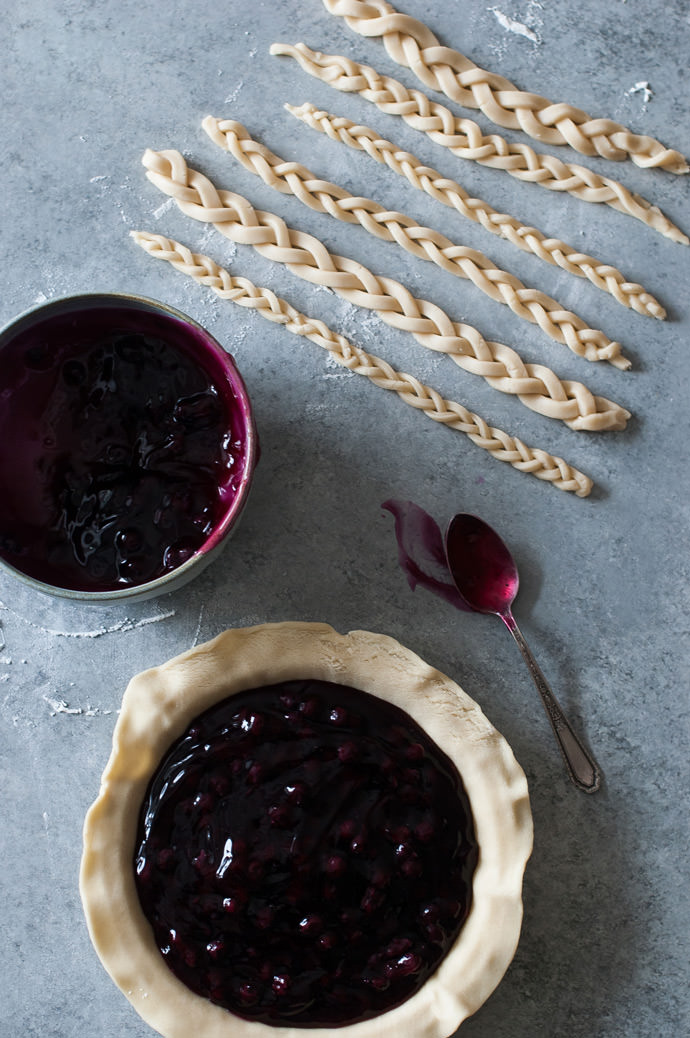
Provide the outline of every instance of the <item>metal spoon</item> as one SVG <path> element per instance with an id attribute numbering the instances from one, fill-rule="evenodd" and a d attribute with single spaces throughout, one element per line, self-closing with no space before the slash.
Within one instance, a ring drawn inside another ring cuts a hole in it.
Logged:
<path id="1" fill-rule="evenodd" d="M 473 611 L 498 615 L 515 639 L 541 697 L 572 781 L 582 791 L 592 793 L 600 788 L 600 776 L 598 766 L 574 733 L 527 645 L 512 615 L 511 606 L 517 594 L 519 583 L 517 567 L 507 547 L 494 530 L 478 517 L 467 514 L 458 514 L 450 521 L 445 538 L 446 555 L 450 572 L 460 595 L 467 606 Z"/>

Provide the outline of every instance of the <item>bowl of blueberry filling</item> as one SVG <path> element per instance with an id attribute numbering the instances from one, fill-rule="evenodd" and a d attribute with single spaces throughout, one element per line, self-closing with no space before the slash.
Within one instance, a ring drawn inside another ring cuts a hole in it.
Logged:
<path id="1" fill-rule="evenodd" d="M 180 586 L 215 556 L 236 524 L 246 502 L 257 457 L 257 438 L 247 389 L 230 355 L 196 322 L 170 307 L 147 299 L 117 294 L 91 294 L 53 301 L 17 319 L 0 334 L 0 567 L 34 588 L 60 597 L 96 602 L 149 597 Z"/>
<path id="2" fill-rule="evenodd" d="M 389 637 L 358 631 L 342 636 L 325 624 L 285 623 L 233 630 L 133 679 L 125 693 L 99 795 L 86 816 L 80 886 L 89 932 L 104 967 L 141 1016 L 165 1038 L 286 1038 L 307 1030 L 319 1037 L 338 1032 L 353 1038 L 400 1032 L 408 1038 L 447 1038 L 494 990 L 515 953 L 522 920 L 522 878 L 533 840 L 526 780 L 507 743 L 459 686 Z"/>

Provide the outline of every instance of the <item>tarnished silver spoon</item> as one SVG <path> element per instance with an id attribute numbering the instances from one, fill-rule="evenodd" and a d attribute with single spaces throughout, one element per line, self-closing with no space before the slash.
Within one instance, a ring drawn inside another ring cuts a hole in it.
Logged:
<path id="1" fill-rule="evenodd" d="M 526 643 L 512 614 L 511 607 L 517 594 L 519 583 L 517 567 L 511 553 L 496 532 L 480 518 L 467 514 L 458 514 L 450 521 L 445 537 L 445 544 L 448 566 L 459 594 L 468 608 L 476 612 L 498 615 L 515 639 L 541 697 L 572 781 L 582 792 L 593 793 L 600 788 L 600 774 L 597 764 L 573 731 Z"/>

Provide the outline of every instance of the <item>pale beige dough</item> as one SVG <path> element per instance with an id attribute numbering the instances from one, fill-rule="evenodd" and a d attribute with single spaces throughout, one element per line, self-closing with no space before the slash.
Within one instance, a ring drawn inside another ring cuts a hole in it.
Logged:
<path id="1" fill-rule="evenodd" d="M 234 241 L 252 245 L 261 255 L 284 264 L 294 273 L 312 283 L 329 287 L 351 303 L 377 312 L 386 323 L 411 333 L 425 347 L 447 354 L 462 368 L 485 379 L 495 389 L 516 396 L 524 405 L 541 414 L 559 420 L 575 430 L 600 431 L 624 429 L 630 414 L 625 408 L 593 393 L 580 382 L 562 380 L 545 365 L 525 364 L 514 350 L 504 344 L 485 340 L 473 326 L 453 322 L 441 308 L 428 301 L 415 298 L 399 281 L 376 275 L 356 261 L 331 254 L 315 236 L 289 228 L 278 215 L 254 209 L 247 199 L 230 191 L 218 191 L 206 176 L 189 168 L 182 154 L 173 150 L 155 152 L 148 148 L 142 159 L 149 179 L 163 192 L 174 198 L 182 211 L 197 220 L 214 224 L 222 234 Z"/>
<path id="2" fill-rule="evenodd" d="M 510 748 L 478 707 L 456 684 L 390 637 L 359 631 L 342 636 L 325 624 L 285 623 L 232 630 L 132 679 L 126 691 L 114 733 L 112 752 L 102 778 L 100 792 L 85 820 L 80 889 L 91 938 L 105 968 L 143 1019 L 166 1038 L 304 1038 L 305 1030 L 245 1021 L 189 991 L 166 967 L 139 904 L 134 881 L 133 858 L 139 808 L 150 780 L 166 750 L 199 713 L 225 697 L 250 688 L 289 679 L 315 678 L 353 686 L 374 694 L 406 710 L 457 765 L 470 801 L 480 850 L 470 914 L 454 946 L 430 980 L 409 1001 L 375 1019 L 332 1030 L 323 1027 L 308 1030 L 311 1037 L 370 1038 L 400 1034 L 408 1038 L 446 1038 L 483 1003 L 498 984 L 514 954 L 522 924 L 522 875 L 532 847 L 532 825 L 526 779 Z"/>
<path id="3" fill-rule="evenodd" d="M 399 64 L 410 69 L 427 86 L 439 91 L 463 106 L 480 109 L 491 121 L 503 127 L 521 130 L 532 138 L 548 144 L 565 144 L 586 155 L 597 155 L 617 161 L 629 158 L 640 167 L 661 167 L 678 174 L 689 172 L 687 162 L 679 152 L 666 147 L 650 136 L 636 134 L 610 119 L 596 118 L 567 103 L 554 103 L 541 96 L 520 90 L 504 77 L 480 68 L 456 50 L 443 46 L 429 28 L 421 22 L 397 11 L 385 0 L 323 0 L 325 8 L 332 14 L 343 17 L 350 28 L 365 37 L 381 37 L 388 54 Z"/>
<path id="4" fill-rule="evenodd" d="M 361 349 L 330 329 L 324 322 L 304 315 L 269 289 L 256 286 L 246 278 L 234 277 L 209 257 L 199 253 L 193 253 L 180 243 L 160 235 L 143 232 L 131 232 L 135 242 L 154 258 L 169 262 L 176 269 L 212 289 L 219 297 L 255 310 L 267 320 L 283 325 L 295 335 L 306 337 L 328 351 L 338 364 L 369 379 L 377 386 L 396 393 L 405 402 L 438 423 L 468 436 L 475 445 L 489 452 L 491 456 L 562 490 L 573 492 L 580 497 L 588 496 L 592 488 L 592 480 L 563 460 L 539 448 L 534 448 L 490 425 L 457 402 L 444 399 L 440 394 L 411 375 L 397 371 L 384 360 Z"/>
<path id="5" fill-rule="evenodd" d="M 667 316 L 664 308 L 642 285 L 631 282 L 616 268 L 578 250 L 561 240 L 547 235 L 536 228 L 522 224 L 517 218 L 497 211 L 482 199 L 470 197 L 460 184 L 427 165 L 412 153 L 403 150 L 384 138 L 374 129 L 319 109 L 307 102 L 300 106 L 285 105 L 286 110 L 309 127 L 354 150 L 363 152 L 404 178 L 415 188 L 424 192 L 437 201 L 454 210 L 463 217 L 479 224 L 490 233 L 504 238 L 524 251 L 531 252 L 545 262 L 563 269 L 577 277 L 586 278 L 597 288 L 610 294 L 618 302 L 642 315 L 662 320 Z"/>
<path id="6" fill-rule="evenodd" d="M 688 245 L 690 239 L 657 207 L 619 182 L 577 164 L 563 162 L 560 158 L 534 151 L 528 144 L 510 141 L 496 134 L 485 135 L 477 123 L 469 119 L 456 117 L 448 108 L 430 99 L 421 91 L 408 89 L 400 82 L 373 69 L 343 56 L 325 54 L 312 50 L 303 43 L 295 45 L 276 43 L 270 47 L 271 54 L 292 56 L 304 71 L 341 92 L 357 93 L 385 113 L 398 116 L 414 129 L 425 134 L 435 143 L 447 149 L 457 157 L 501 170 L 518 179 L 558 193 L 568 193 L 582 201 L 595 204 L 605 204 L 640 221 L 673 241 Z"/>
<path id="7" fill-rule="evenodd" d="M 220 119 L 209 116 L 203 120 L 203 128 L 217 145 L 230 153 L 247 169 L 277 191 L 291 193 L 309 208 L 328 214 L 341 222 L 357 223 L 374 236 L 394 243 L 418 258 L 432 262 L 451 275 L 468 280 L 491 299 L 507 306 L 520 318 L 538 325 L 546 335 L 569 348 L 579 356 L 592 360 L 606 359 L 621 366 L 627 364 L 618 342 L 614 342 L 601 331 L 589 327 L 584 320 L 541 291 L 525 286 L 518 277 L 498 267 L 482 252 L 456 243 L 434 229 L 420 225 L 412 218 L 400 212 L 388 210 L 373 199 L 353 195 L 340 185 L 320 179 L 301 163 L 282 159 L 252 137 L 241 123 L 230 119 Z"/>

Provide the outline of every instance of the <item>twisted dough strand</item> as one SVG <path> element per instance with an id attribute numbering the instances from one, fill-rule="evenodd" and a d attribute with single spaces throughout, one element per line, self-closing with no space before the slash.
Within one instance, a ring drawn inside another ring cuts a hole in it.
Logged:
<path id="1" fill-rule="evenodd" d="M 540 96 L 520 90 L 508 80 L 478 67 L 469 59 L 453 49 L 442 46 L 431 30 L 420 21 L 400 13 L 384 0 L 322 0 L 330 14 L 344 18 L 350 28 L 364 37 L 381 37 L 388 54 L 397 64 L 409 68 L 426 86 L 438 91 L 465 107 L 480 109 L 494 123 L 503 127 L 521 130 L 531 137 L 547 144 L 566 144 L 582 154 L 620 161 L 629 157 L 640 167 L 662 167 L 673 173 L 688 173 L 687 161 L 679 152 L 667 148 L 650 136 L 635 134 L 611 119 L 594 119 L 582 110 L 565 103 L 555 104 Z"/>
<path id="2" fill-rule="evenodd" d="M 655 206 L 617 181 L 597 174 L 583 166 L 564 162 L 556 157 L 537 153 L 528 145 L 510 142 L 495 134 L 485 136 L 478 125 L 471 120 L 457 117 L 447 108 L 432 101 L 420 91 L 409 90 L 398 81 L 344 57 L 319 53 L 301 43 L 296 45 L 272 44 L 270 54 L 292 56 L 306 72 L 342 92 L 355 92 L 378 107 L 383 112 L 400 116 L 411 127 L 426 134 L 435 143 L 448 149 L 457 157 L 500 169 L 519 180 L 536 184 L 546 189 L 570 194 L 585 202 L 607 205 L 638 220 L 670 239 L 688 245 L 690 239 Z"/>
<path id="3" fill-rule="evenodd" d="M 395 370 L 385 361 L 353 345 L 344 337 L 334 332 L 320 320 L 307 317 L 268 289 L 258 287 L 245 278 L 234 277 L 208 257 L 191 251 L 179 243 L 159 235 L 142 232 L 131 232 L 134 241 L 153 257 L 167 261 L 176 269 L 210 288 L 220 297 L 254 310 L 267 320 L 283 325 L 295 335 L 306 337 L 327 350 L 338 364 L 369 379 L 378 387 L 394 392 L 406 403 L 440 424 L 466 435 L 477 446 L 489 452 L 491 456 L 556 487 L 584 498 L 590 493 L 593 481 L 564 461 L 538 448 L 531 448 L 500 430 L 493 427 L 458 403 L 444 399 L 441 395 L 412 376 Z"/>
<path id="4" fill-rule="evenodd" d="M 289 228 L 279 216 L 254 209 L 246 199 L 229 191 L 218 191 L 208 178 L 188 167 L 182 155 L 174 150 L 157 152 L 147 149 L 142 160 L 151 182 L 176 201 L 182 212 L 197 220 L 214 224 L 222 234 L 234 241 L 251 245 L 263 256 L 286 265 L 293 273 L 312 283 L 329 287 L 351 303 L 377 312 L 388 325 L 410 332 L 424 347 L 448 354 L 460 367 L 484 378 L 495 389 L 516 396 L 525 406 L 544 415 L 564 421 L 571 429 L 597 431 L 624 429 L 630 414 L 622 406 L 594 395 L 580 382 L 562 381 L 548 368 L 541 365 L 526 365 L 515 351 L 500 343 L 486 341 L 473 326 L 452 322 L 445 312 L 428 301 L 417 299 L 396 280 L 377 276 L 356 261 L 332 254 L 313 236 Z"/>
<path id="5" fill-rule="evenodd" d="M 659 302 L 639 284 L 628 282 L 619 270 L 573 248 L 560 240 L 548 237 L 538 229 L 525 225 L 510 215 L 498 212 L 481 199 L 473 198 L 455 181 L 445 178 L 436 170 L 424 164 L 412 153 L 403 151 L 370 128 L 316 108 L 313 104 L 306 103 L 298 107 L 286 104 L 286 110 L 311 128 L 355 150 L 362 151 L 407 180 L 412 186 L 445 205 L 456 210 L 461 216 L 479 224 L 490 233 L 501 236 L 524 251 L 531 252 L 544 261 L 577 276 L 586 278 L 599 289 L 610 294 L 621 304 L 643 315 L 663 320 L 667 314 Z"/>
<path id="6" fill-rule="evenodd" d="M 483 253 L 454 243 L 444 235 L 430 228 L 417 225 L 413 219 L 399 212 L 385 210 L 383 206 L 368 198 L 351 196 L 348 191 L 336 184 L 318 179 L 310 170 L 298 163 L 285 161 L 250 136 L 246 128 L 238 121 L 207 116 L 203 121 L 203 127 L 216 144 L 229 152 L 246 168 L 276 190 L 294 195 L 309 208 L 328 214 L 343 222 L 358 223 L 373 236 L 394 242 L 417 257 L 434 263 L 447 272 L 470 281 L 493 300 L 506 305 L 521 318 L 536 324 L 552 339 L 567 346 L 577 355 L 591 361 L 607 360 L 619 369 L 631 366 L 621 354 L 620 343 L 609 340 L 601 331 L 589 328 L 581 318 L 544 293 L 527 287 L 515 276 L 495 267 Z"/>

